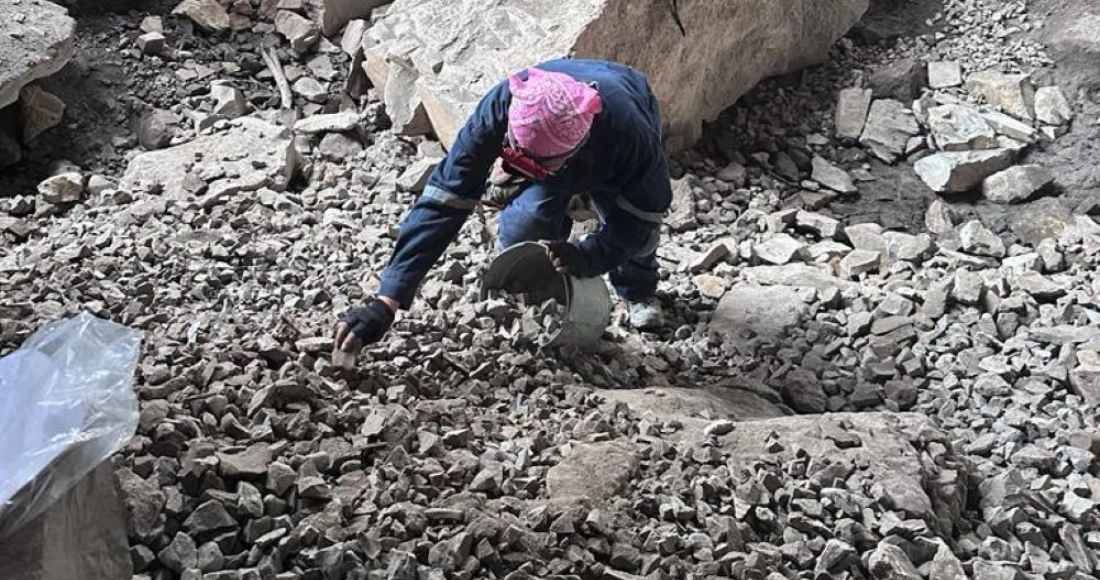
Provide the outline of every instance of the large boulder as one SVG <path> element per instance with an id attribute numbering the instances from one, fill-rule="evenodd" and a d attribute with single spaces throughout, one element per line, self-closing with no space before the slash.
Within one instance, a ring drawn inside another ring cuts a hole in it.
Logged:
<path id="1" fill-rule="evenodd" d="M 397 0 L 364 36 L 365 70 L 385 97 L 386 107 L 412 126 L 418 114 L 424 114 L 443 143 L 450 144 L 482 94 L 510 73 L 555 57 L 597 58 L 623 62 L 646 72 L 659 99 L 666 124 L 666 145 L 673 151 L 690 145 L 700 136 L 703 121 L 711 120 L 764 78 L 823 61 L 830 46 L 854 24 L 868 7 L 868 0 L 835 0 L 827 3 L 790 0 L 701 1 L 680 3 L 677 16 L 668 2 L 620 2 L 609 0 L 566 0 L 550 3 L 534 0 Z"/>
<path id="2" fill-rule="evenodd" d="M 49 76 L 60 70 L 73 55 L 75 23 L 64 8 L 46 1 L 16 3 L 6 0 L 0 3 L 0 108 L 6 107 L 17 100 L 23 87 L 37 79 Z"/>
<path id="3" fill-rule="evenodd" d="M 127 538 L 127 521 L 117 479 L 111 462 L 104 462 L 63 495 L 45 513 L 5 538 L 0 539 L 0 578 L 7 580 L 115 580 L 131 577 L 133 572 Z"/>

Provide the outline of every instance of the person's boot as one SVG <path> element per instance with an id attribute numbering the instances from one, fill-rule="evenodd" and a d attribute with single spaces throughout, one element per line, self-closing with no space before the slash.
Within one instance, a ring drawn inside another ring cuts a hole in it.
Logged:
<path id="1" fill-rule="evenodd" d="M 631 301 L 628 305 L 631 326 L 637 330 L 646 331 L 652 331 L 658 329 L 664 325 L 664 315 L 663 310 L 659 301 L 655 296 L 644 300 L 635 302 Z"/>

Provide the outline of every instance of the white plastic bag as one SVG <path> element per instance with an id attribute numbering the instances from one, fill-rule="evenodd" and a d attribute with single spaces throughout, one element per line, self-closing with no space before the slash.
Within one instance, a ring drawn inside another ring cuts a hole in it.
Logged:
<path id="1" fill-rule="evenodd" d="M 16 351 L 0 359 L 0 538 L 15 531 L 42 513 L 89 472 L 124 446 L 136 430 L 139 406 L 131 384 L 142 340 L 140 333 L 121 325 L 82 313 L 71 318 L 49 324 L 36 332 Z"/>

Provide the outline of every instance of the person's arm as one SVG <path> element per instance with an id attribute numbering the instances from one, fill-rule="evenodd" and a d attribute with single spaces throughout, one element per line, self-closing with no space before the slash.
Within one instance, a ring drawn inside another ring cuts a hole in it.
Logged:
<path id="1" fill-rule="evenodd" d="M 424 191 L 402 224 L 394 253 L 383 274 L 378 294 L 391 305 L 395 304 L 402 308 L 409 308 L 424 278 L 459 232 L 468 217 L 480 201 L 493 165 L 500 154 L 507 127 L 508 92 L 506 83 L 501 83 L 486 95 L 471 118 L 460 132 L 449 153 L 433 173 Z"/>
<path id="2" fill-rule="evenodd" d="M 337 325 L 335 343 L 339 349 L 349 352 L 357 351 L 361 345 L 380 341 L 391 325 L 397 309 L 410 307 L 423 279 L 457 235 L 483 194 L 494 162 L 499 157 L 507 128 L 507 108 L 511 96 L 505 82 L 499 84 L 484 97 L 457 137 L 449 152 L 430 177 L 429 182 L 402 223 L 393 255 L 382 275 L 378 295 L 363 306 L 350 310 Z"/>

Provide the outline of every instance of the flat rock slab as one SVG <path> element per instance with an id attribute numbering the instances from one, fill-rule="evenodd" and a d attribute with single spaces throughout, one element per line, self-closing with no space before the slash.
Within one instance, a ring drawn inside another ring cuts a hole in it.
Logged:
<path id="1" fill-rule="evenodd" d="M 736 285 L 728 291 L 720 302 L 709 324 L 709 330 L 722 336 L 726 341 L 743 345 L 756 338 L 773 342 L 781 340 L 791 329 L 804 321 L 809 315 L 808 299 L 813 299 L 812 291 L 808 294 L 805 289 L 787 286 L 766 286 L 742 283 Z"/>
<path id="2" fill-rule="evenodd" d="M 7 580 L 115 580 L 132 577 L 132 569 L 127 536 L 127 521 L 113 466 L 106 461 L 86 476 L 64 495 L 45 513 L 5 539 L 0 539 L 0 578 Z"/>
<path id="3" fill-rule="evenodd" d="M 202 188 L 202 175 L 218 175 L 206 185 L 209 191 L 229 192 L 255 190 L 265 187 L 278 191 L 283 190 L 294 174 L 298 165 L 298 157 L 290 135 L 283 128 L 252 117 L 245 117 L 231 121 L 231 127 L 226 131 L 200 137 L 182 145 L 138 155 L 129 164 L 120 184 L 121 189 L 131 191 L 149 191 L 162 190 L 162 195 L 171 199 L 182 199 Z"/>
<path id="4" fill-rule="evenodd" d="M 17 3 L 13 0 L 0 0 L 0 108 L 6 107 L 18 100 L 21 89 L 34 80 L 52 75 L 61 69 L 72 57 L 74 44 L 75 20 L 69 17 L 65 8 L 43 0 L 33 2 L 28 0 Z"/>
<path id="5" fill-rule="evenodd" d="M 547 486 L 550 498 L 555 501 L 569 498 L 598 502 L 613 498 L 622 492 L 639 468 L 639 458 L 632 443 L 621 441 L 613 441 L 590 444 L 577 444 L 570 454 L 547 472 Z"/>
<path id="6" fill-rule="evenodd" d="M 934 529 L 949 529 L 962 507 L 965 496 L 964 472 L 940 469 L 930 461 L 922 461 L 921 451 L 928 442 L 946 440 L 926 416 L 913 413 L 875 413 L 808 415 L 735 423 L 733 430 L 718 439 L 723 451 L 729 453 L 731 467 L 751 470 L 761 462 L 785 464 L 803 450 L 811 457 L 828 457 L 831 463 L 866 464 L 866 470 L 881 487 L 877 493 L 888 508 L 905 512 L 912 517 L 923 519 Z"/>
<path id="7" fill-rule="evenodd" d="M 786 286 L 814 288 L 819 291 L 835 288 L 842 291 L 846 289 L 856 287 L 857 284 L 838 278 L 829 271 L 823 268 L 802 264 L 789 264 L 781 266 L 761 266 L 746 268 L 742 271 L 742 275 L 746 281 L 766 286 Z"/>
<path id="8" fill-rule="evenodd" d="M 603 390 L 599 392 L 609 404 L 623 403 L 639 414 L 651 413 L 654 418 L 661 421 L 676 420 L 682 421 L 724 419 L 740 421 L 781 417 L 787 415 L 781 409 L 753 391 L 737 388 L 716 386 L 698 389 L 678 388 L 655 388 L 643 389 Z"/>
<path id="9" fill-rule="evenodd" d="M 385 16 L 364 35 L 365 69 L 387 98 L 386 107 L 399 109 L 401 118 L 408 118 L 410 101 L 420 100 L 439 139 L 448 146 L 483 93 L 511 72 L 556 57 L 596 58 L 626 63 L 646 72 L 652 82 L 666 122 L 666 143 L 672 151 L 689 146 L 700 136 L 703 121 L 713 119 L 763 78 L 821 62 L 830 48 L 866 11 L 869 0 L 836 0 L 828 3 L 787 0 L 706 1 L 679 4 L 679 14 L 687 35 L 681 33 L 665 2 L 617 2 L 610 0 L 565 0 L 549 3 L 538 0 L 397 0 Z M 403 83 L 405 89 L 392 91 L 387 82 Z"/>

